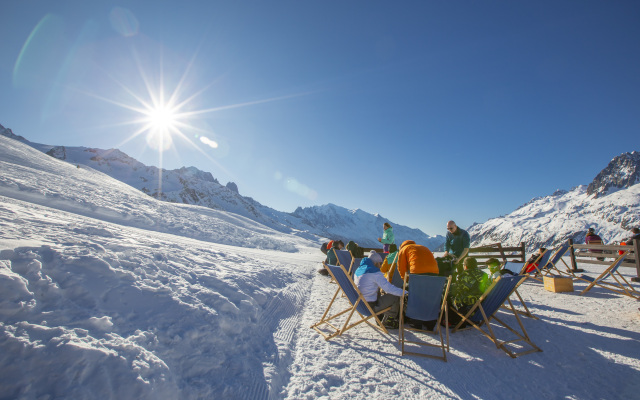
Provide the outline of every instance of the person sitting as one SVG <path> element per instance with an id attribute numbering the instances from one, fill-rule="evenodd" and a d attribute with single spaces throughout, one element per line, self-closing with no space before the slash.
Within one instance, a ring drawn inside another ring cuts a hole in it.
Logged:
<path id="1" fill-rule="evenodd" d="M 363 258 L 364 256 L 364 251 L 358 244 L 353 241 L 349 241 L 346 247 L 347 249 L 351 254 L 353 258 Z"/>
<path id="2" fill-rule="evenodd" d="M 404 279 L 405 273 L 418 274 L 432 274 L 437 275 L 439 271 L 437 263 L 431 251 L 426 247 L 415 243 L 414 241 L 406 240 L 401 245 L 398 255 L 397 261 L 398 271 L 402 279 Z"/>
<path id="3" fill-rule="evenodd" d="M 384 314 L 386 317 L 383 323 L 385 327 L 394 329 L 398 328 L 399 301 L 403 294 L 403 290 L 391 284 L 385 277 L 379 268 L 382 264 L 383 260 L 379 254 L 372 250 L 367 257 L 363 258 L 359 266 L 354 273 L 354 282 L 367 302 L 375 312 L 391 307 L 391 309 Z M 385 294 L 381 295 L 379 289 L 383 290 Z"/>
<path id="4" fill-rule="evenodd" d="M 488 275 L 477 267 L 477 259 L 470 257 L 464 259 L 463 264 L 463 271 L 458 276 L 456 282 L 451 283 L 448 299 L 448 305 L 458 311 L 460 314 L 465 315 L 484 293 L 490 285 L 490 279 Z M 463 319 L 456 313 L 452 311 L 449 315 L 450 325 L 455 325 Z"/>
<path id="5" fill-rule="evenodd" d="M 327 251 L 327 255 L 325 260 L 325 264 L 337 266 L 338 264 L 338 260 L 336 255 L 333 249 L 338 250 L 342 250 L 344 247 L 344 243 L 340 240 L 333 240 L 332 243 L 332 248 Z M 328 271 L 324 268 L 318 270 L 318 273 L 325 276 L 329 275 Z M 347 268 L 350 266 L 344 266 Z"/>
<path id="6" fill-rule="evenodd" d="M 593 228 L 588 228 L 588 231 L 585 237 L 585 244 L 603 244 L 603 242 L 600 236 L 595 233 L 595 229 Z M 589 249 L 588 251 L 592 253 L 603 253 L 603 250 L 595 249 Z M 597 257 L 598 260 L 603 261 L 604 261 L 604 257 Z"/>
<path id="7" fill-rule="evenodd" d="M 385 258 L 380 269 L 384 273 L 387 280 L 391 281 L 392 276 L 394 271 L 390 271 L 391 267 L 396 259 L 397 253 L 398 253 L 398 249 L 396 244 L 390 244 L 389 249 L 389 254 Z"/>
<path id="8" fill-rule="evenodd" d="M 486 264 L 491 274 L 490 278 L 491 278 L 492 281 L 497 279 L 497 278 L 501 276 L 500 269 L 501 271 L 501 265 L 498 259 L 494 258 L 491 258 L 486 261 Z"/>
<path id="9" fill-rule="evenodd" d="M 640 228 L 634 227 L 636 228 L 632 228 L 632 236 L 624 241 L 628 246 L 633 246 L 634 244 L 634 240 L 640 240 Z"/>
<path id="10" fill-rule="evenodd" d="M 540 247 L 537 252 L 532 255 L 526 262 L 525 273 L 530 273 L 536 271 L 536 269 L 539 265 L 536 262 L 540 256 L 545 253 L 547 249 L 543 247 Z"/>

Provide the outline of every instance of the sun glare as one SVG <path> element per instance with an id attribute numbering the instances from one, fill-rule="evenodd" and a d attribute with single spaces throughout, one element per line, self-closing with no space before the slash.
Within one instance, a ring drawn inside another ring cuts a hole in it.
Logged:
<path id="1" fill-rule="evenodd" d="M 161 105 L 153 109 L 148 110 L 147 114 L 148 118 L 148 123 L 152 129 L 155 129 L 163 131 L 170 131 L 176 128 L 177 119 L 178 115 L 177 115 L 176 111 L 165 105 Z"/>

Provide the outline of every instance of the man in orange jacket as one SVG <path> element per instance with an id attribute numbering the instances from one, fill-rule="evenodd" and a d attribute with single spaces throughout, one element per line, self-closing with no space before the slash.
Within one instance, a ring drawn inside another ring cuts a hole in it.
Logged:
<path id="1" fill-rule="evenodd" d="M 435 274 L 439 273 L 438 265 L 431 251 L 427 247 L 416 244 L 414 241 L 408 240 L 403 242 L 400 248 L 398 256 L 398 271 L 403 279 L 406 272 L 414 274 L 430 273 Z"/>

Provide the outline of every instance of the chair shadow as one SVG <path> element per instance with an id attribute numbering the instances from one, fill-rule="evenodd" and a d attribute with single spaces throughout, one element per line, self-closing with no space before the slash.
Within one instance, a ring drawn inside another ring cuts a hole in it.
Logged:
<path id="1" fill-rule="evenodd" d="M 636 360 L 640 359 L 640 333 L 598 324 L 567 321 L 560 318 L 537 315 L 540 321 L 525 317 L 520 318 L 532 341 L 544 350 L 513 359 L 475 329 L 460 331 L 450 335 L 451 352 L 447 354 L 448 362 L 411 355 L 402 356 L 398 338 L 398 330 L 393 330 L 391 335 L 380 334 L 373 338 L 358 338 L 356 329 L 352 333 L 352 340 L 342 341 L 337 345 L 354 349 L 363 356 L 392 370 L 401 379 L 425 386 L 442 396 L 451 397 L 451 393 L 462 398 L 515 398 L 528 399 L 551 398 L 605 398 L 612 393 L 634 397 L 640 388 L 640 382 L 637 382 L 638 366 Z M 507 329 L 491 324 L 498 338 L 505 339 Z M 517 319 L 512 315 L 500 317 L 511 326 L 517 326 Z M 539 383 L 524 391 L 522 384 L 532 379 Z M 530 307 L 534 313 L 536 309 L 557 310 L 546 306 Z"/>

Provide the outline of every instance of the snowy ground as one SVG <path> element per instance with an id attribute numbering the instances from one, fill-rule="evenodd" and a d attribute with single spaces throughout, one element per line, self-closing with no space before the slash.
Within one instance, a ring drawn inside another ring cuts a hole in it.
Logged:
<path id="1" fill-rule="evenodd" d="M 577 295 L 582 283 L 575 282 L 576 292 L 560 294 L 545 291 L 539 283 L 527 282 L 520 293 L 540 320 L 522 319 L 532 339 L 543 351 L 513 360 L 474 330 L 452 334 L 449 362 L 400 355 L 396 330 L 386 337 L 366 326 L 357 327 L 328 343 L 309 327 L 320 318 L 336 287 L 315 272 L 322 257 L 315 242 L 280 233 L 240 217 L 205 209 L 159 202 L 97 172 L 72 166 L 5 138 L 0 138 L 0 399 L 80 398 L 85 399 L 376 399 L 389 398 L 536 399 L 543 398 L 592 399 L 637 398 L 640 391 L 640 302 L 596 288 L 586 296 Z"/>

